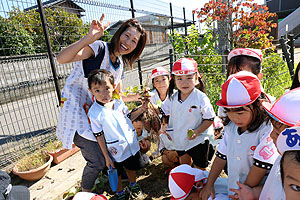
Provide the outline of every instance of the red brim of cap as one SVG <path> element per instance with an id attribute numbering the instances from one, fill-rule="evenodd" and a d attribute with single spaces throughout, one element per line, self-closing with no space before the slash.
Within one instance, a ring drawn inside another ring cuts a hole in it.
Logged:
<path id="1" fill-rule="evenodd" d="M 222 103 L 222 100 L 217 101 L 216 104 L 219 106 L 227 108 L 236 108 L 246 106 L 251 104 L 257 99 L 253 100 L 245 104 L 239 105 L 226 105 Z"/>
<path id="2" fill-rule="evenodd" d="M 289 126 L 294 126 L 294 124 L 289 123 L 284 120 L 276 115 L 275 113 L 271 111 L 273 106 L 274 105 L 268 102 L 262 102 L 262 105 L 266 111 L 269 115 L 270 116 L 276 120 L 280 122 Z"/>

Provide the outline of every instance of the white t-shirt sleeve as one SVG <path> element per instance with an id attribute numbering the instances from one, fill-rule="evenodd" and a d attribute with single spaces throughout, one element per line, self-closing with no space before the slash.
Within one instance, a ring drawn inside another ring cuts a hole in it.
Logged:
<path id="1" fill-rule="evenodd" d="M 203 119 L 210 119 L 215 117 L 216 116 L 210 101 L 208 97 L 204 94 L 202 97 L 201 105 L 199 106 L 201 106 L 201 110 L 203 117 Z"/>
<path id="2" fill-rule="evenodd" d="M 273 128 L 271 124 L 270 123 L 268 124 L 263 124 L 263 126 L 259 131 L 261 136 L 260 141 L 256 148 L 254 152 L 253 158 L 262 162 L 270 164 L 274 164 L 274 163 L 277 158 L 279 154 L 278 153 L 275 145 L 273 141 L 270 136 L 270 134 Z"/>
<path id="3" fill-rule="evenodd" d="M 95 55 L 95 58 L 99 52 L 99 48 L 103 46 L 104 45 L 105 45 L 103 41 L 97 40 L 96 41 L 90 44 L 89 45 L 89 46 L 93 51 Z"/>
<path id="4" fill-rule="evenodd" d="M 95 119 L 90 117 L 89 119 L 90 119 L 91 124 L 91 128 L 93 132 L 94 133 L 98 133 L 104 130 L 103 129 L 102 125 L 100 125 L 100 123 Z"/>

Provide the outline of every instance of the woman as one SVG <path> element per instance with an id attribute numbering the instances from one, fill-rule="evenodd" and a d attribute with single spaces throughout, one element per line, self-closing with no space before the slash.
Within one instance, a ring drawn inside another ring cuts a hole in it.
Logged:
<path id="1" fill-rule="evenodd" d="M 124 22 L 114 35 L 110 43 L 106 43 L 98 40 L 104 34 L 104 30 L 109 26 L 109 23 L 103 25 L 104 13 L 99 20 L 93 20 L 88 34 L 78 41 L 72 44 L 60 52 L 56 60 L 61 64 L 77 61 L 72 71 L 65 84 L 62 94 L 63 106 L 60 112 L 56 133 L 58 139 L 63 141 L 63 148 L 71 148 L 73 141 L 81 150 L 83 156 L 87 162 L 83 172 L 82 181 L 82 191 L 91 191 L 98 174 L 105 167 L 105 160 L 97 142 L 93 134 L 86 114 L 90 105 L 92 104 L 92 94 L 88 91 L 87 76 L 92 70 L 101 68 L 109 71 L 113 74 L 115 81 L 115 88 L 121 92 L 121 80 L 124 76 L 123 69 L 124 64 L 129 65 L 132 69 L 132 64 L 136 61 L 141 54 L 146 44 L 146 32 L 136 19 L 131 19 Z M 138 96 L 128 96 L 123 98 L 124 101 L 136 100 Z"/>

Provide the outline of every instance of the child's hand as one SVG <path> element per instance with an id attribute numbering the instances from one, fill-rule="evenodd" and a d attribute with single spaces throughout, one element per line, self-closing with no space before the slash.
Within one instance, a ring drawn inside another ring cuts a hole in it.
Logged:
<path id="1" fill-rule="evenodd" d="M 109 170 L 110 168 L 111 165 L 113 169 L 114 168 L 115 168 L 114 164 L 110 157 L 106 158 L 105 159 L 106 165 Z"/>
<path id="2" fill-rule="evenodd" d="M 209 197 L 210 195 L 212 199 L 215 199 L 215 194 L 214 185 L 207 185 L 209 184 L 205 185 L 201 192 L 200 191 L 200 195 L 199 195 L 201 200 L 207 200 Z"/>
<path id="3" fill-rule="evenodd" d="M 104 25 L 103 22 L 104 17 L 104 13 L 103 13 L 100 19 L 101 20 L 93 20 L 90 27 L 88 35 L 89 36 L 92 38 L 92 42 L 91 43 L 97 40 L 102 36 L 104 35 L 104 31 L 110 24 L 110 22 L 108 22 L 108 23 Z"/>
<path id="4" fill-rule="evenodd" d="M 237 180 L 237 185 L 241 188 L 239 189 L 234 189 L 230 188 L 229 190 L 233 192 L 235 192 L 235 194 L 233 195 L 229 195 L 228 197 L 233 199 L 246 200 L 250 200 L 255 199 L 255 195 L 253 193 L 253 189 L 248 186 L 244 184 L 240 183 Z"/>
<path id="5" fill-rule="evenodd" d="M 196 138 L 197 136 L 195 132 L 193 131 L 195 130 L 189 129 L 187 133 L 187 136 L 188 140 L 192 140 Z"/>

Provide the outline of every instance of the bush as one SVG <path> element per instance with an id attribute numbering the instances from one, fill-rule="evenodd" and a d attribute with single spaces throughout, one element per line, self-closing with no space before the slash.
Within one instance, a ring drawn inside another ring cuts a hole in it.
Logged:
<path id="1" fill-rule="evenodd" d="M 1 46 L 0 51 L 0 56 L 7 56 L 12 55 L 31 54 L 35 52 L 33 47 L 34 43 L 30 35 L 23 26 L 13 19 L 6 19 L 0 16 L 0 42 Z"/>
<path id="2" fill-rule="evenodd" d="M 261 80 L 262 85 L 265 90 L 266 93 L 277 98 L 284 94 L 285 90 L 289 88 L 291 84 L 291 79 L 288 68 L 287 64 L 284 62 L 280 55 L 274 52 L 269 53 L 264 55 L 265 59 L 263 60 L 262 65 L 264 77 L 262 81 Z"/>

